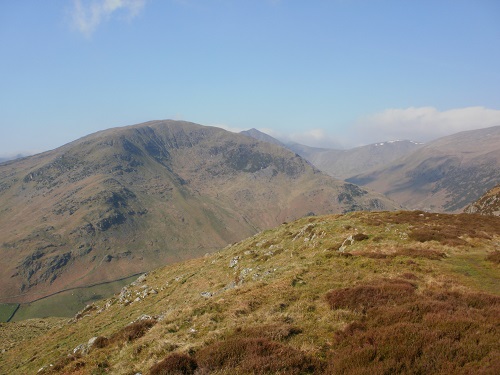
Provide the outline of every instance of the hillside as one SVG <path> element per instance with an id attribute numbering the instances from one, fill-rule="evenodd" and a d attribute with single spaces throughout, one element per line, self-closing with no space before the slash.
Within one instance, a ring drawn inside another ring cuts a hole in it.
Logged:
<path id="1" fill-rule="evenodd" d="M 25 302 L 64 289 L 116 279 L 152 269 L 161 265 L 202 255 L 265 229 L 306 215 L 335 213 L 369 209 L 393 209 L 395 205 L 381 196 L 372 194 L 354 185 L 335 180 L 315 170 L 301 158 L 283 148 L 218 129 L 184 122 L 156 121 L 134 126 L 112 129 L 90 135 L 55 150 L 0 165 L 0 252 L 0 302 Z"/>
<path id="2" fill-rule="evenodd" d="M 500 126 L 463 132 L 435 140 L 418 149 L 407 156 L 397 160 L 388 166 L 369 173 L 358 175 L 346 181 L 365 186 L 380 192 L 408 208 L 419 209 L 441 212 L 459 212 L 500 182 Z"/>
<path id="3" fill-rule="evenodd" d="M 481 197 L 476 201 L 465 208 L 464 212 L 469 213 L 475 213 L 485 215 L 489 215 L 500 216 L 500 185 L 497 185 L 492 189 L 487 192 Z"/>
<path id="4" fill-rule="evenodd" d="M 499 264 L 500 218 L 491 216 L 434 214 L 418 212 L 362 212 L 300 219 L 257 234 L 211 255 L 158 269 L 142 276 L 113 297 L 88 306 L 69 321 L 30 321 L 0 325 L 0 373 L 16 374 L 41 373 L 99 374 L 103 373 L 156 375 L 169 373 L 200 374 L 272 374 L 414 373 L 497 374 L 500 369 L 498 317 L 500 313 L 500 273 Z"/>

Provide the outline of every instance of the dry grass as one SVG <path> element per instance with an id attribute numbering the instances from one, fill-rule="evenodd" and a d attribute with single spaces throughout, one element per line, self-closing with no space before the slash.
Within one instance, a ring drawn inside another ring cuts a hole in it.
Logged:
<path id="1" fill-rule="evenodd" d="M 145 319 L 133 323 L 126 326 L 122 329 L 111 336 L 108 343 L 109 344 L 127 342 L 133 341 L 145 335 L 148 330 L 156 324 L 156 320 L 150 319 Z M 101 340 L 104 342 L 106 340 Z"/>
<path id="2" fill-rule="evenodd" d="M 408 247 L 401 247 L 390 253 L 378 252 L 371 251 L 371 252 L 362 251 L 356 253 L 356 255 L 373 259 L 392 259 L 397 257 L 423 258 L 433 260 L 439 260 L 445 258 L 446 256 L 445 252 L 429 249 L 424 248 Z"/>
<path id="3" fill-rule="evenodd" d="M 417 213 L 355 213 L 343 216 L 310 217 L 258 234 L 212 255 L 150 272 L 143 281 L 129 287 L 132 299 L 146 290 L 154 289 L 158 292 L 126 305 L 119 302 L 118 297 L 98 303 L 89 315 L 20 346 L 13 347 L 0 357 L 0 372 L 16 374 L 36 373 L 40 367 L 58 363 L 57 373 L 96 374 L 111 373 L 119 375 L 158 373 L 234 374 L 315 373 L 320 374 L 355 373 L 494 373 L 498 368 L 498 341 L 499 291 L 493 287 L 498 280 L 498 266 L 485 258 L 495 251 L 499 239 L 496 228 L 489 228 L 478 218 L 477 228 L 483 228 L 477 237 L 469 237 L 467 227 L 460 236 L 467 244 L 456 246 L 445 245 L 438 241 L 419 242 L 409 237 L 409 232 L 418 226 L 447 226 L 460 232 L 460 220 L 451 215 L 436 216 Z M 369 237 L 348 246 L 348 253 L 340 254 L 333 248 L 355 232 Z M 73 349 L 93 337 L 98 337 L 86 355 L 73 355 Z M 151 322 L 137 320 L 143 313 L 155 318 Z M 401 219 L 410 216 L 409 223 Z"/>

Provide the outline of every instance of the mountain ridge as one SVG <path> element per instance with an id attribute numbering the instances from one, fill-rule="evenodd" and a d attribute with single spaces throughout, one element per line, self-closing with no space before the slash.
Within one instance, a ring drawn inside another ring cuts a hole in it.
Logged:
<path id="1" fill-rule="evenodd" d="M 393 209 L 397 206 L 380 195 L 374 195 L 354 185 L 332 179 L 315 170 L 300 157 L 277 146 L 260 142 L 216 128 L 186 122 L 154 121 L 136 125 L 105 130 L 87 136 L 51 151 L 0 165 L 0 232 L 2 257 L 0 267 L 5 270 L 1 279 L 1 297 L 18 296 L 9 300 L 20 301 L 33 299 L 65 288 L 105 281 L 154 268 L 158 265 L 200 256 L 262 230 L 308 214 L 332 213 L 363 209 Z"/>

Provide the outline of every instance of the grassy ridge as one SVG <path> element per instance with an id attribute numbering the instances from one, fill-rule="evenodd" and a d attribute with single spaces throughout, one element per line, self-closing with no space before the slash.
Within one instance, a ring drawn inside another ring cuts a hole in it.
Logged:
<path id="1" fill-rule="evenodd" d="M 214 374 L 259 374 L 416 373 L 473 373 L 496 374 L 500 368 L 498 317 L 500 313 L 500 291 L 494 287 L 500 278 L 500 270 L 495 256 L 500 238 L 500 219 L 475 216 L 399 212 L 395 213 L 367 213 L 305 218 L 258 234 L 212 255 L 153 271 L 111 299 L 97 302 L 78 317 L 40 337 L 12 348 L 0 357 L 0 371 L 23 374 L 35 372 L 44 367 L 40 373 L 115 374 L 207 373 Z"/>

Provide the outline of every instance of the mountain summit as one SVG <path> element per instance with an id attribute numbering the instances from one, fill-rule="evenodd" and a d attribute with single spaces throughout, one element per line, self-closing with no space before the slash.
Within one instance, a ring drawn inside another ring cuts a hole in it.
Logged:
<path id="1" fill-rule="evenodd" d="M 52 151 L 0 165 L 0 269 L 0 302 L 23 302 L 68 288 L 111 280 L 152 269 L 160 265 L 202 255 L 265 229 L 306 215 L 336 213 L 358 210 L 387 210 L 396 207 L 391 201 L 348 183 L 336 180 L 321 173 L 297 155 L 277 146 L 217 128 L 176 121 L 153 121 L 143 124 L 106 130 L 85 137 Z"/>

